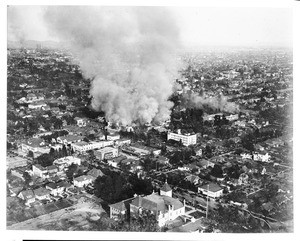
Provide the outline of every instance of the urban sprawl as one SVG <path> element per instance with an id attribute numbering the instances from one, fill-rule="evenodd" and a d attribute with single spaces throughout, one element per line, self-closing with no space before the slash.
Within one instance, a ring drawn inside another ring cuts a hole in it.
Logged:
<path id="1" fill-rule="evenodd" d="M 89 94 L 91 80 L 84 78 L 75 58 L 66 50 L 47 49 L 40 45 L 33 48 L 8 48 L 7 111 L 7 229 L 129 231 L 175 232 L 293 232 L 292 97 L 292 52 L 284 49 L 249 49 L 190 52 L 183 53 L 178 56 L 185 64 L 176 80 L 176 89 L 170 98 L 174 104 L 170 119 L 162 123 L 135 124 L 124 126 L 109 122 L 103 112 L 96 112 L 90 108 L 91 98 Z M 186 98 L 195 94 L 218 103 L 198 106 L 187 103 Z M 222 100 L 237 106 L 232 112 L 218 106 Z"/>

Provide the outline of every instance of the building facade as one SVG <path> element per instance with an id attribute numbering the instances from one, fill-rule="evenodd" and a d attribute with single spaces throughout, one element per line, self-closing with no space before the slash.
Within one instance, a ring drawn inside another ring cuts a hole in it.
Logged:
<path id="1" fill-rule="evenodd" d="M 197 142 L 197 135 L 195 134 L 181 134 L 180 130 L 178 133 L 169 132 L 167 135 L 167 140 L 174 140 L 179 142 L 181 141 L 184 146 L 195 145 Z"/>
<path id="2" fill-rule="evenodd" d="M 118 150 L 117 148 L 109 147 L 105 147 L 101 149 L 95 151 L 94 153 L 97 159 L 101 160 L 114 158 L 118 156 Z"/>

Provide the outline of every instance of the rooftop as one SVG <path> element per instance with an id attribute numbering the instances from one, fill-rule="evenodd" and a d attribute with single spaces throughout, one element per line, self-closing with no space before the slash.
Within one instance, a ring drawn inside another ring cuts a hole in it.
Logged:
<path id="1" fill-rule="evenodd" d="M 160 190 L 166 192 L 171 191 L 172 190 L 168 183 L 166 182 L 168 181 L 166 181 L 163 186 L 162 186 Z"/>
<path id="2" fill-rule="evenodd" d="M 208 190 L 212 192 L 216 192 L 222 190 L 222 189 L 218 184 L 211 182 L 212 183 L 205 184 L 199 187 L 205 190 Z"/>

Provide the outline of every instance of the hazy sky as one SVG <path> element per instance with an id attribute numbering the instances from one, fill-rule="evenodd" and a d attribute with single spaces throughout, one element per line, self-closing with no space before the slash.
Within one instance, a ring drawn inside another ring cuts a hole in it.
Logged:
<path id="1" fill-rule="evenodd" d="M 276 46 L 292 46 L 292 9 L 282 8 L 238 8 L 230 7 L 226 8 L 176 7 L 172 7 L 171 10 L 175 15 L 180 29 L 181 39 L 184 46 L 220 45 L 223 46 L 255 46 L 259 45 Z M 58 40 L 57 36 L 50 36 L 44 21 L 43 20 L 43 7 L 39 6 L 14 6 L 8 8 L 8 40 Z"/>

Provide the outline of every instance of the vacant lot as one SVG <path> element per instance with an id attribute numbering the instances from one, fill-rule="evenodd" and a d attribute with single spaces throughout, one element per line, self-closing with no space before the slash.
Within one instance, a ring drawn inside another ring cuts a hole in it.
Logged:
<path id="1" fill-rule="evenodd" d="M 100 217 L 101 213 L 105 211 L 100 207 L 102 206 L 88 200 L 82 200 L 78 204 L 57 210 L 57 206 L 62 207 L 66 206 L 68 204 L 66 202 L 62 202 L 55 204 L 47 205 L 47 207 L 44 207 L 44 211 L 46 211 L 46 214 L 36 217 L 34 217 L 25 221 L 17 223 L 7 227 L 7 229 L 12 230 L 75 230 L 87 230 L 89 222 L 88 222 L 87 218 L 93 217 L 94 218 Z M 39 214 L 43 212 L 43 207 L 39 206 L 38 208 L 40 212 Z M 50 210 L 54 210 L 53 212 L 49 213 Z M 34 216 L 38 215 L 35 212 Z M 30 211 L 33 212 L 33 210 Z"/>

